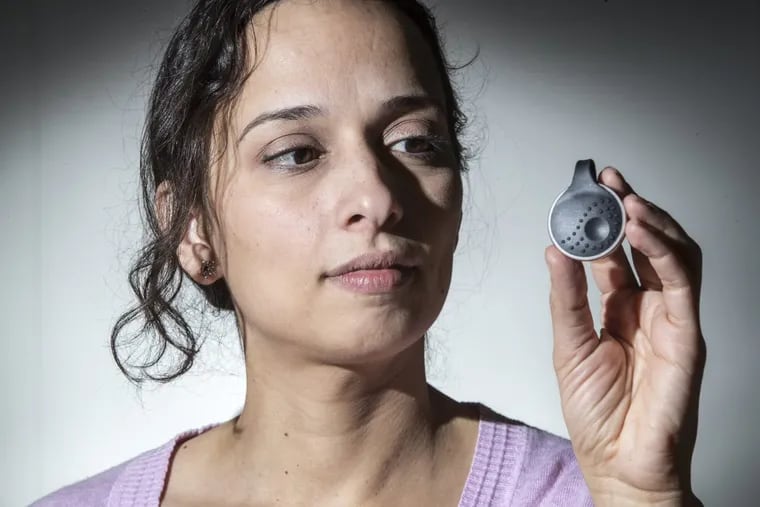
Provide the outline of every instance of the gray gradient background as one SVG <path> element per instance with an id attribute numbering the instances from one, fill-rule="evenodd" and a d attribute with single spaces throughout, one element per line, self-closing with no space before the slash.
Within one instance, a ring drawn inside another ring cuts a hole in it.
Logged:
<path id="1" fill-rule="evenodd" d="M 638 192 L 668 210 L 703 247 L 705 257 L 702 314 L 708 353 L 693 471 L 694 489 L 707 505 L 752 505 L 760 470 L 760 391 L 757 289 L 760 285 L 757 257 L 760 115 L 760 9 L 757 2 L 566 1 L 440 1 L 436 11 L 454 61 L 464 62 L 480 44 L 481 56 L 459 79 L 467 110 L 473 114 L 470 139 L 484 146 L 466 185 L 467 207 L 449 300 L 432 330 L 434 357 L 430 380 L 456 398 L 480 400 L 509 415 L 566 437 L 551 359 L 551 324 L 548 305 L 549 282 L 542 251 L 547 244 L 546 213 L 555 196 L 568 185 L 575 160 L 589 157 L 622 170 Z M 243 369 L 232 334 L 218 344 L 209 341 L 196 368 L 177 383 L 135 395 L 114 365 L 108 347 L 109 329 L 131 300 L 125 276 L 140 237 L 136 182 L 139 136 L 154 65 L 174 25 L 187 8 L 185 1 L 33 1 L 1 4 L 0 99 L 0 219 L 3 292 L 0 298 L 0 374 L 4 415 L 0 425 L 0 505 L 23 505 L 57 488 L 100 471 L 164 442 L 182 430 L 231 417 L 243 402 Z M 590 299 L 598 323 L 599 295 L 591 282 Z M 214 333 L 232 330 L 228 321 Z"/>

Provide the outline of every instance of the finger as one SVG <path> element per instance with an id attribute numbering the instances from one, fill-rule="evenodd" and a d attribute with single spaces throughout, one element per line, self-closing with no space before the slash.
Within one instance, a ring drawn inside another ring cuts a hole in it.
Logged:
<path id="1" fill-rule="evenodd" d="M 545 260 L 550 273 L 551 288 L 550 293 L 550 305 L 554 339 L 554 366 L 558 370 L 569 364 L 575 364 L 586 357 L 597 345 L 598 341 L 588 300 L 586 276 L 582 262 L 568 258 L 559 251 L 553 244 L 545 249 Z"/>
<path id="2" fill-rule="evenodd" d="M 638 249 L 631 246 L 631 253 L 634 265 L 639 278 L 640 287 L 647 290 L 661 291 L 663 287 L 659 277 L 651 263 L 646 255 Z"/>
<path id="3" fill-rule="evenodd" d="M 645 223 L 662 233 L 680 258 L 687 263 L 686 268 L 690 275 L 692 284 L 699 286 L 701 266 L 697 265 L 701 253 L 699 247 L 683 228 L 671 215 L 661 208 L 639 196 L 627 198 L 624 203 L 631 218 Z M 646 287 L 659 290 L 661 286 L 651 265 L 647 267 L 648 261 L 641 266 L 647 271 L 646 278 L 652 282 Z M 643 256 L 642 261 L 647 256 Z"/>
<path id="4" fill-rule="evenodd" d="M 635 272 L 638 277 L 638 282 L 641 287 L 648 290 L 662 290 L 662 284 L 655 270 L 651 264 L 647 256 L 637 249 L 631 246 L 631 255 Z M 645 202 L 639 195 L 632 191 L 622 197 L 629 223 L 631 219 L 641 218 L 651 210 L 647 205 L 645 210 L 641 209 L 641 204 Z M 626 223 L 626 232 L 628 227 Z"/>
<path id="5" fill-rule="evenodd" d="M 622 200 L 626 196 L 632 193 L 635 193 L 629 182 L 625 179 L 620 171 L 613 167 L 607 165 L 599 176 L 599 182 L 615 190 Z"/>
<path id="6" fill-rule="evenodd" d="M 630 218 L 645 222 L 662 231 L 665 235 L 678 242 L 685 245 L 690 244 L 692 241 L 681 225 L 666 211 L 653 203 L 634 193 L 623 200 L 627 213 Z"/>
<path id="7" fill-rule="evenodd" d="M 635 289 L 639 287 L 638 282 L 633 272 L 631 265 L 621 244 L 617 247 L 613 253 L 601 259 L 595 260 L 591 262 L 591 271 L 595 282 L 599 290 L 603 296 L 618 290 Z"/>
<path id="8" fill-rule="evenodd" d="M 600 175 L 600 180 L 606 185 L 617 191 L 623 201 L 628 219 L 637 219 L 654 225 L 662 229 L 666 235 L 681 242 L 690 240 L 681 226 L 666 212 L 636 193 L 618 170 L 613 167 L 607 167 Z M 631 252 L 635 273 L 638 277 L 641 287 L 650 290 L 662 290 L 662 284 L 655 270 L 649 261 L 648 257 L 637 249 L 632 247 Z"/>
<path id="9" fill-rule="evenodd" d="M 603 296 L 617 290 L 638 288 L 638 282 L 623 248 L 619 246 L 612 254 L 601 259 L 591 262 L 591 271 L 595 282 Z M 621 199 L 633 192 L 632 188 L 614 167 L 606 167 L 600 175 L 599 181 L 609 187 L 619 195 Z"/>
<path id="10" fill-rule="evenodd" d="M 633 219 L 626 228 L 629 242 L 647 257 L 662 285 L 662 292 L 668 320 L 674 324 L 687 327 L 698 326 L 698 288 L 693 286 L 687 264 L 674 246 L 675 242 L 662 231 L 655 228 L 649 224 Z"/>

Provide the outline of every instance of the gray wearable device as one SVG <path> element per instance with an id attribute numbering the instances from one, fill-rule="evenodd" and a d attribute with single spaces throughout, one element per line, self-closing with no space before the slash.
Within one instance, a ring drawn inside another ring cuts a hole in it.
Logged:
<path id="1" fill-rule="evenodd" d="M 567 257 L 582 261 L 592 261 L 609 255 L 623 242 L 626 219 L 625 209 L 622 201 L 614 190 L 598 182 L 594 163 L 591 158 L 576 163 L 571 185 L 558 195 L 551 207 L 548 218 L 548 231 L 553 244 Z"/>

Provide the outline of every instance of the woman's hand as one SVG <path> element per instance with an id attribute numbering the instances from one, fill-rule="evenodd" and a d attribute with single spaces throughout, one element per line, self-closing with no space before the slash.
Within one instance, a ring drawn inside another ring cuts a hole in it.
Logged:
<path id="1" fill-rule="evenodd" d="M 596 332 L 588 302 L 586 277 L 582 263 L 564 256 L 553 244 L 545 250 L 551 280 L 550 303 L 554 338 L 553 361 L 559 384 L 563 414 L 577 459 L 596 505 L 701 505 L 691 491 L 691 460 L 696 438 L 699 394 L 706 354 L 699 314 L 702 262 L 701 249 L 674 219 L 661 209 L 639 197 L 616 170 L 607 167 L 600 175 L 600 182 L 615 190 L 624 202 L 628 218 L 625 231 L 630 246 L 637 279 L 621 245 L 611 256 L 590 263 L 593 277 L 601 293 L 601 336 Z"/>

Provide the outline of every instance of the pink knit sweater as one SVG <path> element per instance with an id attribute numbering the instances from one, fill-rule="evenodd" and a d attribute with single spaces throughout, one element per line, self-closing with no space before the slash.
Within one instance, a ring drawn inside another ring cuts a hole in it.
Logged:
<path id="1" fill-rule="evenodd" d="M 469 474 L 459 500 L 459 507 L 504 506 L 593 506 L 590 494 L 578 466 L 569 440 L 499 414 L 479 403 L 480 411 L 479 431 L 474 455 Z M 83 480 L 63 487 L 35 501 L 30 507 L 96 507 L 139 507 L 158 506 L 173 451 L 180 443 L 221 423 L 216 423 L 182 432 L 161 446 L 142 453 L 122 463 Z"/>

